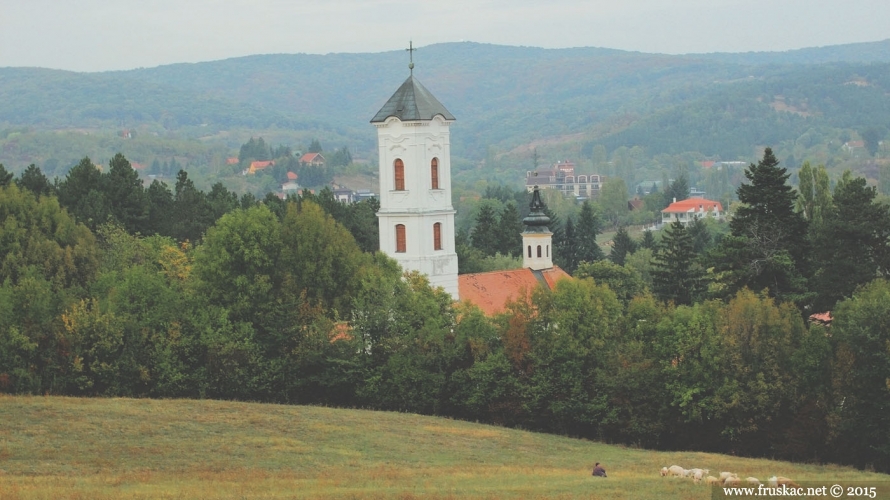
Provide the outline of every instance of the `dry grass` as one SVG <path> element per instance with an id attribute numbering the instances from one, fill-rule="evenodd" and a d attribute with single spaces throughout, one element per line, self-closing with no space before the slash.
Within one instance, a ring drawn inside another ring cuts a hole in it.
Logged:
<path id="1" fill-rule="evenodd" d="M 709 490 L 685 480 L 660 478 L 658 471 L 664 465 L 698 466 L 765 478 L 775 473 L 801 480 L 887 480 L 885 476 L 833 466 L 802 465 L 700 453 L 654 452 L 444 419 L 394 413 L 212 401 L 105 399 L 0 396 L 0 500 L 35 499 L 97 499 L 390 498 L 710 498 Z M 609 479 L 589 477 L 594 460 L 602 462 L 609 472 Z"/>

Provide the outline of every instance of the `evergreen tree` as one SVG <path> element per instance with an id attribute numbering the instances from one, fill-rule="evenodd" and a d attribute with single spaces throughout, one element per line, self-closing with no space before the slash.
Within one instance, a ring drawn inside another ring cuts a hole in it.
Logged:
<path id="1" fill-rule="evenodd" d="M 875 202 L 877 188 L 867 186 L 865 178 L 852 178 L 850 171 L 846 171 L 835 189 L 832 208 L 826 213 L 823 223 L 815 230 L 814 254 L 818 270 L 815 274 L 814 285 L 818 295 L 814 308 L 818 311 L 831 310 L 838 300 L 851 297 L 856 288 L 890 272 L 888 257 L 890 253 L 890 207 Z"/>
<path id="2" fill-rule="evenodd" d="M 65 179 L 57 184 L 57 192 L 60 205 L 68 210 L 78 221 L 83 223 L 92 230 L 106 222 L 111 215 L 111 209 L 102 188 L 102 172 L 86 157 L 70 169 Z"/>
<path id="3" fill-rule="evenodd" d="M 738 189 L 738 196 L 743 205 L 737 211 L 730 223 L 731 235 L 722 239 L 720 246 L 713 250 L 710 260 L 722 283 L 721 290 L 732 295 L 744 287 L 757 291 L 768 289 L 771 296 L 796 302 L 800 307 L 813 297 L 806 288 L 807 223 L 802 214 L 794 210 L 797 194 L 786 182 L 789 176 L 785 169 L 780 167 L 770 148 L 766 148 L 763 158 L 757 165 L 751 164 L 745 173 L 750 183 L 741 185 Z"/>
<path id="4" fill-rule="evenodd" d="M 656 244 L 654 236 L 653 231 L 647 230 L 643 232 L 642 238 L 639 244 L 639 247 L 649 249 L 654 249 Z"/>
<path id="5" fill-rule="evenodd" d="M 682 174 L 670 184 L 664 192 L 664 205 L 665 207 L 676 201 L 681 201 L 687 199 L 689 196 L 690 191 L 688 177 L 684 174 Z"/>
<path id="6" fill-rule="evenodd" d="M 103 184 L 105 196 L 108 201 L 112 216 L 131 234 L 140 233 L 144 234 L 148 232 L 147 222 L 149 210 L 149 201 L 138 174 L 132 167 L 130 163 L 122 154 L 118 153 L 110 160 L 108 173 L 104 175 Z"/>
<path id="7" fill-rule="evenodd" d="M 472 231 L 471 240 L 472 246 L 480 251 L 487 256 L 494 256 L 497 252 L 498 247 L 497 234 L 496 236 L 497 221 L 493 207 L 487 203 L 483 203 L 477 215 L 475 224 Z"/>
<path id="8" fill-rule="evenodd" d="M 2 163 L 0 163 L 0 188 L 7 186 L 13 181 L 14 174 L 6 170 Z"/>
<path id="9" fill-rule="evenodd" d="M 657 248 L 653 260 L 652 278 L 654 291 L 660 300 L 673 302 L 678 305 L 690 305 L 704 292 L 704 270 L 696 259 L 691 238 L 683 224 L 675 220 L 666 230 Z"/>
<path id="10" fill-rule="evenodd" d="M 522 248 L 522 237 L 523 225 L 515 202 L 511 201 L 507 202 L 502 211 L 499 218 L 495 233 L 496 233 L 497 252 L 505 256 L 520 256 Z"/>
<path id="11" fill-rule="evenodd" d="M 560 254 L 557 255 L 559 264 L 568 274 L 573 274 L 579 263 L 577 255 L 577 241 L 575 227 L 573 218 L 569 216 L 566 222 L 564 232 L 564 243 L 560 250 Z"/>
<path id="12" fill-rule="evenodd" d="M 310 144 L 308 151 L 310 153 L 320 153 L 324 150 L 323 149 L 318 139 L 313 139 Z"/>
<path id="13" fill-rule="evenodd" d="M 597 242 L 597 237 L 601 232 L 601 221 L 593 206 L 589 201 L 584 201 L 580 212 L 574 246 L 576 263 L 585 262 L 593 263 L 604 258 L 604 254 Z"/>
<path id="14" fill-rule="evenodd" d="M 172 236 L 181 241 L 187 240 L 193 242 L 198 241 L 204 233 L 214 222 L 212 208 L 207 200 L 206 195 L 201 191 L 197 190 L 185 171 L 181 169 L 177 175 L 174 196 L 173 211 L 175 219 L 172 225 Z"/>
<path id="15" fill-rule="evenodd" d="M 16 182 L 20 188 L 29 190 L 39 197 L 54 194 L 54 188 L 47 177 L 43 173 L 35 164 L 30 164 L 21 175 L 21 177 Z"/>
<path id="16" fill-rule="evenodd" d="M 147 191 L 147 195 L 149 202 L 149 208 L 146 235 L 152 235 L 156 234 L 166 236 L 172 236 L 173 232 L 173 194 L 166 183 L 154 179 Z"/>
<path id="17" fill-rule="evenodd" d="M 609 257 L 612 262 L 621 266 L 624 265 L 626 256 L 635 252 L 637 248 L 637 244 L 628 234 L 625 226 L 620 226 L 617 232 L 613 239 L 613 245 Z"/>
<path id="18" fill-rule="evenodd" d="M 565 268 L 565 264 L 566 246 L 566 240 L 565 231 L 561 222 L 557 214 L 551 210 L 545 203 L 544 213 L 550 220 L 548 227 L 552 234 L 551 238 L 553 247 L 553 261 L 557 266 Z"/>

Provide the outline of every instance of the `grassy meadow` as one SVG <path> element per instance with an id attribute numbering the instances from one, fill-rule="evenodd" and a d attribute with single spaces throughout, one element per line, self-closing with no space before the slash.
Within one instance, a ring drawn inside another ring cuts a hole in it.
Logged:
<path id="1" fill-rule="evenodd" d="M 626 498 L 711 499 L 710 489 L 684 479 L 660 478 L 660 467 L 673 464 L 711 469 L 712 473 L 728 470 L 765 480 L 774 473 L 805 481 L 889 481 L 890 477 L 841 467 L 800 464 L 690 452 L 657 452 L 438 418 L 395 413 L 203 400 L 91 399 L 87 398 L 0 396 L 0 500 L 37 499 L 125 499 L 434 498 Z M 603 462 L 609 478 L 594 478 L 589 475 L 595 461 Z M 886 482 L 883 493 L 890 499 L 890 482 Z"/>

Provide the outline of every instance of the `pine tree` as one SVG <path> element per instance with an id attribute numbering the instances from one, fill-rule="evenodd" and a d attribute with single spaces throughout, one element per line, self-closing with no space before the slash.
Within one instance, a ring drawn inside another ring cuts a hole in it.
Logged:
<path id="1" fill-rule="evenodd" d="M 597 237 L 601 232 L 601 222 L 592 205 L 589 201 L 585 201 L 582 206 L 579 218 L 574 246 L 575 248 L 575 258 L 577 263 L 584 262 L 595 262 L 604 258 L 604 255 L 597 242 Z"/>
<path id="2" fill-rule="evenodd" d="M 653 260 L 652 278 L 654 291 L 660 300 L 673 302 L 678 305 L 687 305 L 691 304 L 700 297 L 704 290 L 704 270 L 697 261 L 691 238 L 682 223 L 674 221 L 665 231 L 662 239 L 656 250 Z"/>
<path id="3" fill-rule="evenodd" d="M 637 248 L 637 244 L 629 235 L 625 227 L 621 225 L 613 239 L 613 245 L 609 256 L 609 260 L 616 264 L 623 266 L 624 265 L 626 256 L 635 252 Z"/>
<path id="4" fill-rule="evenodd" d="M 564 243 L 558 255 L 557 263 L 569 274 L 573 274 L 579 263 L 577 255 L 576 235 L 574 221 L 570 215 L 566 222 L 564 230 Z"/>
<path id="5" fill-rule="evenodd" d="M 0 163 L 0 187 L 4 187 L 9 185 L 12 182 L 14 175 L 13 173 L 6 170 L 2 163 Z"/>
<path id="6" fill-rule="evenodd" d="M 643 236 L 639 244 L 639 247 L 649 249 L 654 249 L 656 244 L 653 232 L 651 230 L 647 230 L 643 232 Z"/>
<path id="7" fill-rule="evenodd" d="M 494 256 L 497 252 L 498 247 L 497 234 L 496 236 L 497 221 L 493 207 L 487 203 L 483 203 L 476 218 L 476 223 L 472 231 L 471 239 L 471 243 L 473 247 L 479 250 L 486 256 Z"/>
<path id="8" fill-rule="evenodd" d="M 497 252 L 505 256 L 520 256 L 522 248 L 522 237 L 523 225 L 516 203 L 512 201 L 507 202 L 502 211 L 498 220 L 498 224 L 496 229 L 497 245 Z"/>
<path id="9" fill-rule="evenodd" d="M 16 181 L 17 185 L 21 188 L 26 189 L 38 196 L 46 196 L 54 193 L 54 188 L 47 177 L 43 173 L 35 164 L 31 164 L 21 175 L 20 179 Z"/>
<path id="10" fill-rule="evenodd" d="M 771 296 L 793 301 L 802 307 L 812 296 L 806 287 L 807 223 L 802 213 L 794 211 L 797 194 L 787 183 L 789 175 L 784 168 L 780 168 L 770 148 L 766 148 L 762 159 L 757 165 L 751 164 L 745 173 L 750 183 L 741 185 L 738 189 L 738 196 L 743 205 L 737 211 L 730 223 L 731 235 L 722 239 L 719 247 L 713 252 L 711 262 L 724 283 L 723 291 L 732 294 L 745 287 L 757 291 L 768 289 Z"/>

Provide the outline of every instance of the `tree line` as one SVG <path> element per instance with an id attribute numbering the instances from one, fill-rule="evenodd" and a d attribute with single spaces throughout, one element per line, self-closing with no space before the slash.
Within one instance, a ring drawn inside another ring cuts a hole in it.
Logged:
<path id="1" fill-rule="evenodd" d="M 656 284 L 667 240 L 692 231 L 676 225 L 653 246 L 625 253 L 625 264 L 603 259 L 579 262 L 573 279 L 529 291 L 508 305 L 506 312 L 490 318 L 470 303 L 457 304 L 419 274 L 404 273 L 393 260 L 361 243 L 343 222 L 351 206 L 336 205 L 343 213 L 329 213 L 324 195 L 234 204 L 195 238 L 130 230 L 145 223 L 132 200 L 119 197 L 129 177 L 122 156 L 116 168 L 88 177 L 77 171 L 40 194 L 0 170 L 0 390 L 10 393 L 103 396 L 219 398 L 299 404 L 321 404 L 439 415 L 653 448 L 698 450 L 845 463 L 890 472 L 889 403 L 890 287 L 880 258 L 888 239 L 856 256 L 832 252 L 861 251 L 853 244 L 825 248 L 826 256 L 847 258 L 867 270 L 848 278 L 838 290 L 830 328 L 805 321 L 815 299 L 809 284 L 838 279 L 810 272 L 821 269 L 814 253 L 795 247 L 797 234 L 782 224 L 803 224 L 805 241 L 811 233 L 808 211 L 791 218 L 777 213 L 795 194 L 768 153 L 748 170 L 754 191 L 738 193 L 750 212 L 741 211 L 728 234 L 710 247 L 726 266 L 705 270 L 704 295 L 691 295 L 689 303 L 649 284 L 632 262 L 641 251 L 653 254 L 650 280 Z M 871 189 L 849 177 L 820 211 L 823 221 L 838 220 L 854 200 L 862 211 L 886 215 L 886 207 L 857 196 Z M 838 228 L 825 222 L 825 235 L 861 227 L 852 220 Z M 64 198 L 61 193 L 78 185 L 81 179 L 83 198 Z M 184 204 L 168 217 L 189 219 Z"/>

